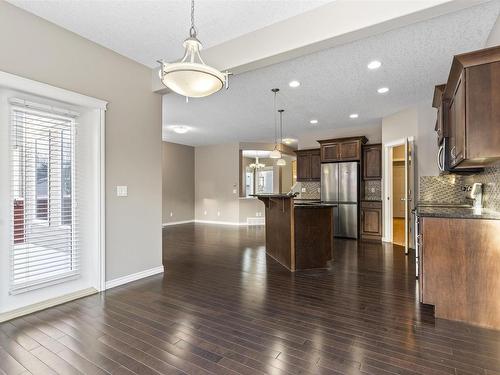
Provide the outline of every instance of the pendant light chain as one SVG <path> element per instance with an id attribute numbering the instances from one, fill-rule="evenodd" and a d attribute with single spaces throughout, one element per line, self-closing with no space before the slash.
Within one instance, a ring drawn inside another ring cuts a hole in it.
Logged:
<path id="1" fill-rule="evenodd" d="M 190 37 L 195 38 L 196 38 L 197 34 L 195 26 L 195 14 L 194 16 L 195 9 L 194 0 L 191 0 L 191 22 L 190 33 Z"/>
<path id="2" fill-rule="evenodd" d="M 277 147 L 277 130 L 278 126 L 277 121 L 277 91 L 275 91 L 274 94 L 274 134 L 275 132 L 274 136 L 275 150 Z"/>

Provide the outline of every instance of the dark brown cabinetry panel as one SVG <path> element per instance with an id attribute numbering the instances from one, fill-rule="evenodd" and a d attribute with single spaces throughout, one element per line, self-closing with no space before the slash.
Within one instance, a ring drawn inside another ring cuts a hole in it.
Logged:
<path id="1" fill-rule="evenodd" d="M 297 158 L 297 181 L 319 181 L 320 179 L 321 172 L 320 149 L 312 149 L 310 150 L 301 150 L 295 151 Z"/>
<path id="2" fill-rule="evenodd" d="M 500 160 L 500 46 L 495 47 L 455 56 L 444 92 L 440 94 L 440 86 L 436 86 L 433 104 L 438 110 L 438 118 L 436 124 L 436 130 L 438 134 L 438 142 L 447 137 L 447 146 L 445 150 L 448 170 L 470 170 L 484 167 Z"/>
<path id="3" fill-rule="evenodd" d="M 367 145 L 363 146 L 363 180 L 378 180 L 382 178 L 382 144 L 374 144 L 372 145 Z"/>
<path id="4" fill-rule="evenodd" d="M 340 148 L 338 143 L 332 143 L 328 144 L 322 145 L 321 150 L 321 160 L 325 162 L 332 161 L 339 161 L 340 159 Z"/>
<path id="5" fill-rule="evenodd" d="M 382 236 L 382 202 L 378 201 L 361 201 L 361 228 L 360 232 L 362 240 L 373 240 L 380 241 Z"/>
<path id="6" fill-rule="evenodd" d="M 321 163 L 320 152 L 318 148 L 313 154 L 312 152 L 310 156 L 311 160 L 311 180 L 315 180 L 319 181 L 321 177 Z"/>
<path id="7" fill-rule="evenodd" d="M 435 218 L 425 217 L 421 219 L 421 236 L 419 257 L 421 261 L 420 275 L 421 283 L 421 302 L 428 304 L 435 305 L 435 317 L 461 321 L 486 327 L 500 329 L 500 310 L 498 306 L 498 297 L 500 293 L 500 283 L 494 282 L 500 273 L 500 253 L 498 249 L 498 233 L 500 233 L 500 220 Z"/>
<path id="8" fill-rule="evenodd" d="M 321 155 L 321 162 L 329 162 L 352 161 L 357 161 L 361 160 L 361 146 L 367 142 L 367 137 L 350 137 L 348 138 L 343 138 L 317 141 L 320 143 Z"/>

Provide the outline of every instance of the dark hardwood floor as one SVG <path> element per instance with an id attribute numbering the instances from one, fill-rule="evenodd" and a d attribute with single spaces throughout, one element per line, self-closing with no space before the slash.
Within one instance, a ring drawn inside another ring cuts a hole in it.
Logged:
<path id="1" fill-rule="evenodd" d="M 265 255 L 263 229 L 188 224 L 164 228 L 164 258 L 166 273 L 112 289 L 104 293 L 85 298 L 5 323 L 0 324 L 0 374 L 104 374 L 285 374 L 471 374 L 500 375 L 500 332 L 434 319 L 431 308 L 418 303 L 413 257 L 405 257 L 402 248 L 350 241 L 336 241 L 333 267 L 329 270 L 290 273 Z"/>

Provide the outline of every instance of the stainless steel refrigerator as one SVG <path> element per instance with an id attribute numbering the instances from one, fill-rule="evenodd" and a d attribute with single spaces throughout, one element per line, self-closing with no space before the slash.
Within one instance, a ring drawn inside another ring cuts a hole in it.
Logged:
<path id="1" fill-rule="evenodd" d="M 360 165 L 356 162 L 347 162 L 345 163 L 330 163 L 322 164 L 321 171 L 321 200 L 324 202 L 336 203 L 338 205 L 334 209 L 334 235 L 337 237 L 358 238 L 358 192 L 359 174 L 358 169 Z"/>

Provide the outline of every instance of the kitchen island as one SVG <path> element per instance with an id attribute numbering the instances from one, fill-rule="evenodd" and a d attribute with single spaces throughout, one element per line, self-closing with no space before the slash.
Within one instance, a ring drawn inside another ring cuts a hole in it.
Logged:
<path id="1" fill-rule="evenodd" d="M 323 204 L 318 202 L 302 203 L 295 203 L 292 196 L 284 194 L 263 194 L 255 196 L 265 204 L 265 211 L 266 253 L 290 271 L 320 268 L 327 268 L 333 259 L 333 212 L 334 204 Z"/>

